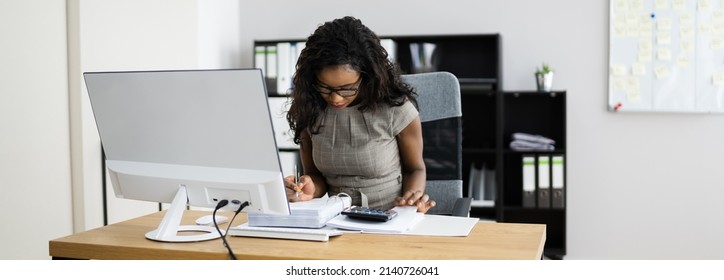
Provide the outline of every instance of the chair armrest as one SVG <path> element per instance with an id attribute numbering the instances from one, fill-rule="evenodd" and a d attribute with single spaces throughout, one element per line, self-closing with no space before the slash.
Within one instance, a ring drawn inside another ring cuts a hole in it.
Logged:
<path id="1" fill-rule="evenodd" d="M 465 217 L 469 217 L 470 209 L 471 211 L 471 206 L 472 198 L 470 197 L 461 197 L 463 198 L 458 198 L 455 202 L 453 208 L 452 216 Z"/>

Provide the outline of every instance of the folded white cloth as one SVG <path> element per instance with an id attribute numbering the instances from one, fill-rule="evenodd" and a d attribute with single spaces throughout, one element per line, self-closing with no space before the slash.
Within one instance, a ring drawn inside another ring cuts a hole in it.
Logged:
<path id="1" fill-rule="evenodd" d="M 555 150 L 555 149 L 554 145 L 550 144 L 546 144 L 534 142 L 531 142 L 523 140 L 515 140 L 510 143 L 510 148 L 513 150 L 523 151 L 538 150 L 542 150 L 546 151 Z"/>
<path id="2" fill-rule="evenodd" d="M 512 136 L 513 140 L 520 140 L 542 144 L 548 144 L 553 145 L 555 144 L 555 140 L 546 137 L 541 135 L 537 135 L 525 133 L 519 133 L 521 132 L 517 133 L 513 133 Z"/>

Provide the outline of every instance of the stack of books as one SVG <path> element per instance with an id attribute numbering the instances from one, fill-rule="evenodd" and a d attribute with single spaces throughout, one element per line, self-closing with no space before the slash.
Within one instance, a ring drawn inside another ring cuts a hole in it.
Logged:
<path id="1" fill-rule="evenodd" d="M 289 203 L 291 215 L 278 215 L 248 212 L 248 226 L 253 227 L 282 227 L 305 228 L 323 228 L 327 222 L 338 215 L 346 208 L 350 207 L 351 201 L 350 197 L 338 196 L 327 197 L 326 196 L 302 202 L 295 202 Z"/>

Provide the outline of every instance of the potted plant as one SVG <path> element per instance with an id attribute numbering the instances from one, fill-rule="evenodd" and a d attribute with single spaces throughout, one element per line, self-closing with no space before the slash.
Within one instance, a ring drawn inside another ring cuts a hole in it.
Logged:
<path id="1" fill-rule="evenodd" d="M 541 67 L 537 68 L 535 73 L 537 85 L 537 90 L 540 91 L 547 92 L 551 91 L 552 85 L 553 75 L 554 73 L 552 69 L 549 64 L 543 63 Z"/>

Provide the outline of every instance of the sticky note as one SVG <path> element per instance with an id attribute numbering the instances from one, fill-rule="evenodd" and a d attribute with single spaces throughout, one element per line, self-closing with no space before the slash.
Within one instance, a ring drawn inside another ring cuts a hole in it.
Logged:
<path id="1" fill-rule="evenodd" d="M 688 27 L 682 27 L 684 28 L 680 28 L 680 39 L 684 40 L 685 39 L 693 39 L 694 37 L 694 32 L 692 28 Z"/>
<path id="2" fill-rule="evenodd" d="M 615 76 L 622 76 L 626 75 L 626 67 L 623 65 L 618 64 L 616 65 L 611 65 L 611 73 Z"/>
<path id="3" fill-rule="evenodd" d="M 693 46 L 694 46 L 693 40 L 688 39 L 686 40 L 682 40 L 680 43 L 681 50 L 684 51 L 688 52 L 693 50 Z"/>
<path id="4" fill-rule="evenodd" d="M 619 91 L 621 91 L 625 89 L 626 82 L 625 79 L 621 78 L 615 78 L 613 84 L 614 82 L 614 90 Z"/>
<path id="5" fill-rule="evenodd" d="M 689 57 L 685 55 L 680 55 L 677 59 L 677 66 L 680 68 L 687 68 L 689 65 Z"/>
<path id="6" fill-rule="evenodd" d="M 649 39 L 641 39 L 643 40 L 639 40 L 638 49 L 640 51 L 647 51 L 651 52 L 653 48 L 653 45 L 651 40 Z"/>
<path id="7" fill-rule="evenodd" d="M 641 63 L 633 63 L 632 66 L 632 75 L 637 76 L 642 76 L 646 74 L 646 68 L 645 64 Z"/>
<path id="8" fill-rule="evenodd" d="M 685 10 L 685 1 L 683 0 L 672 0 L 671 6 L 673 7 L 671 8 L 677 11 L 681 11 Z"/>
<path id="9" fill-rule="evenodd" d="M 623 12 L 628 11 L 629 8 L 628 1 L 624 0 L 616 0 L 615 3 L 615 8 L 617 12 Z"/>
<path id="10" fill-rule="evenodd" d="M 720 38 L 712 38 L 710 42 L 710 48 L 713 49 L 719 49 L 724 48 L 724 40 L 723 40 Z"/>
<path id="11" fill-rule="evenodd" d="M 670 18 L 664 18 L 662 17 L 657 20 L 657 28 L 658 30 L 667 31 L 671 30 L 672 26 L 672 22 Z"/>
<path id="12" fill-rule="evenodd" d="M 656 78 L 660 80 L 665 79 L 669 77 L 669 70 L 667 66 L 665 65 L 659 65 L 655 67 L 655 74 Z"/>
<path id="13" fill-rule="evenodd" d="M 724 72 L 717 72 L 719 73 L 714 73 L 712 76 L 712 83 L 719 86 L 724 85 Z"/>
<path id="14" fill-rule="evenodd" d="M 669 32 L 661 31 L 657 33 L 657 44 L 662 45 L 668 45 L 671 43 L 672 39 L 671 40 L 671 35 Z"/>
<path id="15" fill-rule="evenodd" d="M 699 0 L 698 3 L 698 10 L 701 11 L 706 12 L 711 11 L 712 7 L 711 1 L 709 0 Z"/>
<path id="16" fill-rule="evenodd" d="M 637 103 L 641 101 L 641 93 L 640 89 L 632 89 L 628 91 L 627 92 L 627 100 L 630 102 Z"/>
<path id="17" fill-rule="evenodd" d="M 668 0 L 656 0 L 655 3 L 655 8 L 659 10 L 668 9 L 669 7 Z"/>
<path id="18" fill-rule="evenodd" d="M 669 61 L 672 59 L 672 55 L 671 51 L 667 48 L 659 48 L 657 54 L 657 59 L 661 61 Z"/>
<path id="19" fill-rule="evenodd" d="M 692 27 L 694 26 L 694 22 L 692 14 L 688 13 L 683 13 L 679 15 L 679 26 L 682 27 Z"/>
<path id="20" fill-rule="evenodd" d="M 640 50 L 638 54 L 638 62 L 651 62 L 652 60 L 652 51 L 650 50 L 646 51 L 642 51 Z"/>
<path id="21" fill-rule="evenodd" d="M 629 4 L 629 10 L 634 11 L 639 11 L 643 9 L 643 0 L 631 0 Z"/>

